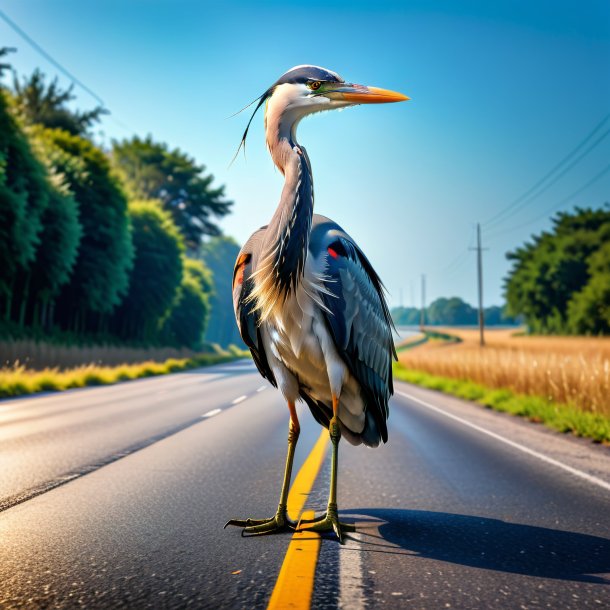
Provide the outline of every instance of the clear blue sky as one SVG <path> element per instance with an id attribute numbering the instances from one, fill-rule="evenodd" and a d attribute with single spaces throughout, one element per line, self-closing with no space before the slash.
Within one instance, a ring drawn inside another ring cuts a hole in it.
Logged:
<path id="1" fill-rule="evenodd" d="M 333 69 L 347 80 L 399 90 L 413 98 L 408 103 L 361 107 L 313 116 L 302 123 L 298 137 L 311 156 L 316 187 L 316 211 L 335 219 L 361 244 L 389 289 L 391 304 L 419 302 L 420 273 L 426 273 L 428 299 L 457 295 L 474 304 L 476 297 L 475 255 L 471 251 L 474 222 L 485 222 L 524 193 L 578 145 L 610 111 L 610 4 L 605 0 L 405 2 L 209 2 L 177 0 L 4 0 L 1 8 L 45 50 L 102 98 L 113 114 L 103 122 L 103 139 L 149 134 L 185 150 L 207 166 L 235 202 L 234 213 L 222 223 L 224 231 L 241 241 L 271 217 L 282 187 L 281 175 L 274 169 L 265 148 L 261 113 L 251 130 L 247 156 L 228 168 L 249 114 L 226 118 L 265 90 L 280 75 L 295 64 L 312 63 Z M 509 267 L 504 254 L 549 224 L 547 211 L 557 205 L 566 210 L 576 204 L 598 206 L 610 199 L 610 172 L 575 197 L 570 198 L 610 163 L 609 136 L 544 193 L 501 222 L 483 224 L 486 305 L 502 303 L 502 279 Z M 57 71 L 0 20 L 0 44 L 20 49 L 10 60 L 22 75 L 39 66 L 52 77 Z M 96 101 L 77 88 L 80 107 L 92 107 Z M 610 126 L 610 119 L 596 135 L 600 138 Z"/>

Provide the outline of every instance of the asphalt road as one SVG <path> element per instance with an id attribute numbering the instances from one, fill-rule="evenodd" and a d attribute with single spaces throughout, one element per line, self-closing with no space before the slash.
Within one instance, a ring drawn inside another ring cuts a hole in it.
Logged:
<path id="1" fill-rule="evenodd" d="M 169 376 L 0 403 L 0 608 L 266 608 L 291 538 L 290 534 L 242 539 L 237 528 L 221 529 L 230 517 L 272 516 L 277 503 L 285 453 L 287 411 L 278 393 L 261 380 L 249 361 Z M 389 444 L 374 450 L 341 444 L 339 502 L 343 519 L 357 523 L 358 530 L 342 548 L 331 537 L 323 540 L 316 568 L 312 608 L 610 608 L 610 450 L 399 382 L 391 407 Z M 300 469 L 321 431 L 308 412 L 300 408 L 303 431 L 296 454 L 295 473 Z M 328 457 L 306 503 L 317 511 L 325 507 L 329 470 Z"/>

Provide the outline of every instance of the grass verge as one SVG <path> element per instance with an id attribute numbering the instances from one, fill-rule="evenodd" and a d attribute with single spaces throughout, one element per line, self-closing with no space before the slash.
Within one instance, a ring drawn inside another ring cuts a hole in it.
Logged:
<path id="1" fill-rule="evenodd" d="M 435 390 L 477 403 L 487 408 L 526 418 L 532 422 L 541 423 L 562 433 L 569 433 L 582 437 L 589 438 L 598 443 L 610 444 L 610 419 L 600 414 L 584 411 L 571 405 L 552 402 L 540 396 L 519 394 L 508 389 L 493 389 L 474 382 L 433 375 L 425 372 L 408 369 L 399 364 L 394 364 L 394 378 L 416 385 Z"/>
<path id="2" fill-rule="evenodd" d="M 460 343 L 463 341 L 458 337 L 448 333 L 428 330 L 426 329 L 416 336 L 403 342 L 396 347 L 396 351 L 400 352 L 418 347 L 428 342 L 440 342 L 449 344 Z"/>
<path id="3" fill-rule="evenodd" d="M 456 335 L 445 332 L 434 330 L 425 329 L 424 332 L 428 340 L 434 340 L 441 341 L 445 343 L 461 343 L 462 339 Z"/>
<path id="4" fill-rule="evenodd" d="M 420 336 L 416 336 L 415 338 L 408 339 L 404 342 L 396 346 L 396 351 L 399 352 L 417 347 L 427 342 L 428 338 L 424 333 Z"/>
<path id="5" fill-rule="evenodd" d="M 230 361 L 250 355 L 235 348 L 221 354 L 201 354 L 192 358 L 178 359 L 169 359 L 161 363 L 150 361 L 134 364 L 127 364 L 116 366 L 108 366 L 88 365 L 62 371 L 55 369 L 45 369 L 41 371 L 33 371 L 21 366 L 0 370 L 0 398 L 14 397 L 42 392 L 58 391 L 89 386 L 106 385 L 128 380 L 177 372 Z"/>

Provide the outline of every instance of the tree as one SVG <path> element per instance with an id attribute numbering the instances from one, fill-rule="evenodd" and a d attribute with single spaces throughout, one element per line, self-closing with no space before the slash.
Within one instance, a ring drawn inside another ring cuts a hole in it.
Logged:
<path id="1" fill-rule="evenodd" d="M 427 322 L 430 324 L 465 325 L 476 324 L 477 320 L 477 313 L 475 309 L 458 297 L 446 298 L 441 297 L 432 302 L 427 309 Z"/>
<path id="2" fill-rule="evenodd" d="M 11 47 L 0 47 L 0 58 L 3 58 L 16 51 L 16 49 Z M 0 63 L 0 79 L 3 76 L 5 71 L 12 71 L 12 66 L 8 63 Z"/>
<path id="3" fill-rule="evenodd" d="M 398 326 L 412 326 L 419 325 L 420 315 L 420 311 L 418 308 L 410 307 L 396 307 L 391 310 L 391 314 L 395 324 Z"/>
<path id="4" fill-rule="evenodd" d="M 47 86 L 45 75 L 37 68 L 30 77 L 24 77 L 22 84 L 16 77 L 13 82 L 17 108 L 28 124 L 39 124 L 51 129 L 58 128 L 68 132 L 73 135 L 86 136 L 94 125 L 99 122 L 101 116 L 109 112 L 100 106 L 92 110 L 83 112 L 72 110 L 67 105 L 77 97 L 73 94 L 73 84 L 66 90 L 61 89 L 56 78 Z"/>
<path id="5" fill-rule="evenodd" d="M 234 317 L 232 295 L 232 282 L 234 265 L 240 250 L 239 244 L 232 238 L 218 235 L 202 245 L 201 252 L 202 259 L 213 275 L 215 291 L 211 298 L 211 314 L 205 337 L 207 341 L 224 346 L 234 344 L 245 347 L 241 339 Z"/>
<path id="6" fill-rule="evenodd" d="M 458 297 L 445 298 L 441 297 L 431 303 L 426 309 L 426 323 L 432 325 L 476 325 L 478 320 L 478 311 Z M 391 312 L 393 320 L 397 326 L 419 326 L 420 314 L 420 309 L 412 307 L 395 307 Z M 491 306 L 485 309 L 485 320 L 487 325 L 513 325 L 518 324 L 516 320 L 507 316 L 501 306 Z"/>
<path id="7" fill-rule="evenodd" d="M 518 320 L 507 315 L 505 307 L 495 306 L 491 306 L 485 309 L 485 326 L 512 325 L 516 325 L 520 323 Z"/>
<path id="8" fill-rule="evenodd" d="M 197 280 L 185 274 L 173 306 L 168 317 L 164 323 L 164 332 L 167 339 L 175 345 L 184 346 L 196 350 L 202 347 L 206 321 L 209 311 L 206 295 L 202 292 Z"/>
<path id="9" fill-rule="evenodd" d="M 203 237 L 219 235 L 220 230 L 212 218 L 221 218 L 229 213 L 232 202 L 225 199 L 223 186 L 212 188 L 213 176 L 205 173 L 205 166 L 197 164 L 194 159 L 178 149 L 170 150 L 166 144 L 154 142 L 150 136 L 145 139 L 135 138 L 113 143 L 112 158 L 113 165 L 123 181 L 131 197 L 138 199 L 158 199 L 172 215 L 184 238 L 188 247 L 195 250 L 199 248 Z"/>
<path id="10" fill-rule="evenodd" d="M 78 205 L 83 232 L 78 257 L 69 283 L 63 287 L 57 302 L 57 319 L 64 329 L 95 332 L 102 330 L 105 314 L 109 314 L 119 303 L 127 291 L 130 271 L 133 263 L 133 248 L 127 211 L 127 201 L 117 180 L 112 175 L 107 157 L 89 141 L 61 130 L 39 129 L 39 136 L 48 157 L 57 173 L 63 175 Z"/>
<path id="11" fill-rule="evenodd" d="M 514 263 L 505 282 L 508 313 L 512 315 L 523 315 L 530 329 L 535 332 L 546 333 L 569 333 L 568 312 L 572 298 L 586 287 L 591 277 L 589 258 L 607 241 L 610 222 L 610 208 L 601 209 L 576 209 L 573 213 L 561 212 L 553 220 L 553 229 L 534 237 L 529 243 L 506 255 Z"/>
<path id="12" fill-rule="evenodd" d="M 202 261 L 183 257 L 183 279 L 171 310 L 164 323 L 164 338 L 171 343 L 197 350 L 201 349 L 210 314 L 210 297 L 214 292 L 214 284 L 211 273 Z"/>
<path id="13" fill-rule="evenodd" d="M 49 309 L 63 285 L 67 283 L 75 264 L 82 234 L 82 227 L 79 220 L 77 203 L 67 189 L 53 188 L 50 193 L 49 204 L 42 217 L 43 229 L 40 238 L 40 244 L 31 271 L 29 290 L 31 301 L 28 305 L 30 318 L 34 325 L 47 327 L 49 318 Z"/>
<path id="14" fill-rule="evenodd" d="M 112 326 L 116 334 L 122 338 L 151 341 L 158 341 L 162 320 L 168 313 L 177 295 L 183 277 L 183 264 L 182 255 L 184 247 L 181 237 L 170 215 L 163 210 L 159 202 L 151 201 L 136 201 L 129 204 L 134 250 L 134 264 L 131 272 L 128 292 L 113 316 Z"/>
<path id="15" fill-rule="evenodd" d="M 610 334 L 610 223 L 604 243 L 589 259 L 589 281 L 582 290 L 574 295 L 568 306 L 568 316 L 569 330 L 574 333 L 581 334 L 606 335 Z"/>
<path id="16" fill-rule="evenodd" d="M 50 188 L 44 167 L 35 156 L 25 135 L 10 111 L 10 101 L 6 93 L 0 89 L 0 262 L 0 293 L 4 301 L 4 319 L 19 318 L 20 314 L 15 312 L 14 306 L 21 307 L 14 297 L 16 293 L 22 293 L 25 289 L 24 279 L 36 254 L 42 229 L 42 216 L 49 202 Z M 17 271 L 21 272 L 18 279 Z"/>
<path id="17" fill-rule="evenodd" d="M 187 275 L 196 281 L 204 294 L 210 295 L 214 293 L 214 282 L 212 273 L 206 266 L 203 261 L 186 257 L 185 257 L 183 261 L 184 270 Z"/>

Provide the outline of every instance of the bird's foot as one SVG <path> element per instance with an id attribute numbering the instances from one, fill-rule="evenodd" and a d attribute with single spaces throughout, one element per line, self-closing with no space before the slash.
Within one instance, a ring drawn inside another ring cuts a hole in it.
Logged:
<path id="1" fill-rule="evenodd" d="M 344 542 L 343 534 L 347 532 L 355 532 L 356 528 L 354 525 L 345 523 L 339 521 L 336 504 L 329 504 L 327 511 L 323 516 L 316 519 L 310 520 L 301 519 L 297 525 L 296 532 L 303 532 L 312 531 L 321 533 L 328 532 L 334 532 L 342 545 Z M 307 527 L 302 527 L 303 524 Z"/>
<path id="2" fill-rule="evenodd" d="M 260 535 L 283 532 L 296 529 L 296 523 L 287 518 L 286 507 L 280 505 L 276 513 L 272 518 L 264 519 L 231 519 L 225 524 L 224 528 L 230 525 L 242 527 L 242 536 L 249 535 Z"/>

